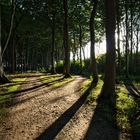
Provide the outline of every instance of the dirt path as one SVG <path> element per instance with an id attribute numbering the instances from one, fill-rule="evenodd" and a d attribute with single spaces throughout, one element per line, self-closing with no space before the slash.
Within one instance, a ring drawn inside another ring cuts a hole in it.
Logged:
<path id="1" fill-rule="evenodd" d="M 72 81 L 69 82 L 58 88 L 51 88 L 45 84 L 41 83 L 38 77 L 30 77 L 23 85 L 21 89 L 22 92 L 16 92 L 17 96 L 14 98 L 13 103 L 8 109 L 8 113 L 3 119 L 2 123 L 0 126 L 0 140 L 94 140 L 117 140 L 119 139 L 117 130 L 113 124 L 107 116 L 105 116 L 106 112 L 103 111 L 104 105 L 98 104 L 97 105 L 95 100 L 91 106 L 85 103 L 86 98 L 89 92 L 82 93 L 80 89 L 82 82 L 86 79 L 81 77 L 77 77 Z M 114 115 L 110 112 L 111 113 L 110 117 Z"/>
<path id="2" fill-rule="evenodd" d="M 43 132 L 53 124 L 57 119 L 62 117 L 63 113 L 69 109 L 79 98 L 82 94 L 80 91 L 80 87 L 81 83 L 85 80 L 81 77 L 77 77 L 75 80 L 60 88 L 52 90 L 45 86 L 45 85 L 40 88 L 22 93 L 19 94 L 14 100 L 14 104 L 8 110 L 8 114 L 3 121 L 0 127 L 0 139 L 3 140 L 25 140 L 38 139 L 44 134 Z M 88 110 L 84 110 L 80 111 L 82 108 L 83 101 L 81 102 L 78 107 L 74 108 L 72 112 L 67 112 L 71 115 L 73 115 L 77 111 L 76 115 L 74 116 L 72 121 L 76 118 L 75 122 L 77 121 L 77 122 L 74 127 L 71 125 L 71 121 L 68 123 L 71 136 L 68 138 L 68 134 L 67 133 L 67 137 L 63 137 L 63 130 L 56 136 L 58 132 L 54 134 L 52 133 L 50 138 L 57 136 L 56 137 L 55 139 L 66 139 L 72 139 L 76 136 L 78 131 L 80 131 L 80 133 L 78 133 L 77 139 L 83 138 L 82 137 L 86 131 L 86 129 L 88 126 L 88 122 L 90 118 L 92 115 L 92 113 L 88 113 L 88 118 L 86 115 Z M 22 89 L 29 88 L 41 84 L 38 80 L 36 77 L 33 77 L 28 79 L 29 82 L 22 87 Z M 64 125 L 68 122 L 64 121 L 68 119 L 66 119 L 62 118 L 61 122 Z M 77 116 L 78 117 L 86 118 L 78 122 L 77 120 Z M 34 83 L 37 85 L 29 81 L 38 81 L 38 82 Z M 89 108 L 90 112 L 93 112 L 91 108 Z M 61 126 L 62 128 L 56 131 L 59 131 L 65 126 Z M 67 113 L 69 120 L 70 120 L 69 116 Z M 56 130 L 58 126 L 56 125 Z M 62 122 L 65 122 L 64 124 Z M 47 139 L 49 138 L 44 138 Z"/>

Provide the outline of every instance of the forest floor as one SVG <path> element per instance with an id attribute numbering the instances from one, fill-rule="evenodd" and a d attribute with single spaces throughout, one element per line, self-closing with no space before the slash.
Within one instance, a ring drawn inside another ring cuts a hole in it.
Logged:
<path id="1" fill-rule="evenodd" d="M 83 140 L 81 139 L 88 140 L 116 140 L 120 139 L 119 132 L 115 125 L 112 121 L 108 120 L 108 116 L 105 116 L 101 109 L 102 105 L 98 105 L 96 99 L 90 106 L 86 101 L 88 93 L 82 91 L 82 85 L 86 79 L 80 76 L 76 76 L 72 78 L 65 81 L 61 75 L 55 75 L 52 79 L 43 75 L 36 75 L 27 78 L 22 84 L 10 102 L 5 112 L 0 117 L 0 140 L 34 140 L 32 139 L 41 140 Z M 111 113 L 112 117 L 114 112 L 110 111 L 110 115 Z M 46 80 L 48 82 L 43 82 Z"/>

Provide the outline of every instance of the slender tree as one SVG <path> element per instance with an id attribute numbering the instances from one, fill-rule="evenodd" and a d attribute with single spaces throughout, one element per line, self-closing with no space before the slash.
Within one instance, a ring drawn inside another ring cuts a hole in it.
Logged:
<path id="1" fill-rule="evenodd" d="M 118 59 L 118 68 L 117 66 L 118 70 L 119 74 L 121 71 L 121 58 L 120 45 L 120 8 L 119 10 L 120 6 L 119 8 L 120 0 L 117 0 L 116 3 L 117 9 L 116 13 L 117 11 L 117 18 L 116 16 L 117 24 L 117 45 Z"/>
<path id="2" fill-rule="evenodd" d="M 125 0 L 125 17 L 126 15 L 125 20 L 125 25 L 126 29 L 125 42 L 126 42 L 125 47 L 125 64 L 126 62 L 125 75 L 127 79 L 129 76 L 129 54 L 127 53 L 129 53 L 128 49 L 129 49 L 128 34 L 129 33 L 128 28 L 128 2 L 129 1 Z"/>
<path id="3" fill-rule="evenodd" d="M 12 13 L 10 27 L 7 39 L 4 47 L 2 51 L 1 38 L 1 25 L 2 27 L 1 20 L 1 16 L 2 16 L 1 12 L 1 8 L 2 6 L 0 2 L 0 83 L 4 83 L 11 82 L 5 77 L 4 73 L 3 58 L 3 56 L 7 47 L 10 40 L 11 35 L 13 27 L 15 12 L 16 5 L 15 4 L 15 0 L 12 0 L 12 10 L 13 8 Z"/>
<path id="4" fill-rule="evenodd" d="M 51 57 L 51 72 L 52 74 L 56 73 L 54 63 L 54 56 L 55 42 L 55 13 L 53 13 L 52 20 L 52 44 Z"/>
<path id="5" fill-rule="evenodd" d="M 80 52 L 79 57 L 80 55 L 80 63 L 81 73 L 82 71 L 82 27 L 80 21 L 79 23 L 79 40 Z"/>
<path id="6" fill-rule="evenodd" d="M 112 98 L 115 93 L 115 0 L 105 0 L 106 14 L 105 24 L 106 26 L 105 25 L 106 31 L 106 41 L 107 47 L 106 62 L 105 75 L 104 79 L 104 83 L 102 89 L 101 97 L 103 97 L 107 99 L 112 102 Z"/>
<path id="7" fill-rule="evenodd" d="M 91 59 L 91 70 L 93 79 L 92 84 L 97 84 L 98 82 L 98 73 L 96 61 L 95 54 L 95 17 L 97 9 L 97 6 L 98 0 L 95 0 L 93 3 L 93 0 L 92 1 L 93 7 L 91 12 L 90 21 L 90 33 L 91 47 L 91 55 L 90 53 L 91 57 L 90 55 Z"/>
<path id="8" fill-rule="evenodd" d="M 0 6 L 0 75 L 1 79 L 3 75 L 3 70 L 2 57 L 2 52 L 1 39 L 1 3 Z"/>
<path id="9" fill-rule="evenodd" d="M 70 76 L 70 47 L 68 43 L 68 4 L 67 0 L 63 0 L 64 12 L 64 43 L 65 55 L 65 59 L 64 64 L 65 62 L 64 67 L 64 72 L 65 78 L 71 77 Z"/>

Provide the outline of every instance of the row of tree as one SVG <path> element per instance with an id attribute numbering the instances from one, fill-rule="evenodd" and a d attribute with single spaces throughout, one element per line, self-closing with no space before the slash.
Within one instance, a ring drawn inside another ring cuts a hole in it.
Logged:
<path id="1" fill-rule="evenodd" d="M 74 53 L 73 54 L 73 62 L 75 62 L 77 57 L 80 63 L 81 71 L 82 72 L 83 63 L 82 53 L 85 57 L 84 48 L 85 44 L 91 41 L 91 58 L 90 56 L 91 64 L 91 70 L 93 77 L 93 83 L 98 83 L 98 73 L 96 61 L 95 56 L 95 43 L 101 42 L 105 35 L 105 31 L 109 28 L 110 30 L 109 34 L 107 38 L 109 38 L 107 44 L 111 43 L 112 36 L 111 35 L 115 28 L 113 23 L 108 24 L 109 20 L 108 15 L 112 13 L 112 4 L 109 9 L 105 10 L 105 8 L 109 5 L 105 5 L 103 1 L 97 0 L 62 0 L 64 1 L 58 0 L 57 1 L 51 0 L 46 1 L 44 0 L 12 0 L 12 2 L 9 0 L 2 0 L 0 3 L 0 43 L 0 75 L 2 80 L 4 76 L 4 67 L 6 71 L 13 72 L 21 70 L 23 71 L 31 70 L 35 70 L 41 67 L 47 68 L 51 68 L 51 72 L 54 73 L 56 72 L 55 67 L 59 64 L 60 60 L 64 62 L 64 72 L 66 77 L 70 77 L 70 52 Z M 107 55 L 106 59 L 109 64 L 110 68 L 115 68 L 114 63 L 113 65 L 114 58 L 109 58 L 108 53 L 113 55 L 117 54 L 117 58 L 115 61 L 117 64 L 117 72 L 121 73 L 125 72 L 127 78 L 131 74 L 138 73 L 140 69 L 139 65 L 140 61 L 139 54 L 139 42 L 140 38 L 139 34 L 140 30 L 139 24 L 140 20 L 140 2 L 136 0 L 116 0 L 115 12 L 116 18 L 115 24 L 116 28 L 116 47 L 115 52 L 107 46 Z M 114 23 L 114 18 L 110 20 Z M 109 12 L 106 11 L 111 9 L 111 11 Z M 109 1 L 110 4 L 113 2 Z"/>

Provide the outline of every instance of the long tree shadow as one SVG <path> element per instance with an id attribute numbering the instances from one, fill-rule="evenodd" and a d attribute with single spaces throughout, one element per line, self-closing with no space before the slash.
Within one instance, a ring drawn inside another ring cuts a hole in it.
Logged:
<path id="1" fill-rule="evenodd" d="M 54 84 L 54 83 L 58 83 L 62 81 L 63 81 L 64 78 L 59 78 L 61 79 L 54 80 L 47 83 L 40 84 L 36 86 L 33 86 L 33 87 L 21 90 L 18 90 L 14 92 L 10 92 L 2 94 L 0 94 L 0 108 L 4 106 L 5 107 L 10 107 L 18 104 L 23 103 L 27 101 L 28 101 L 36 96 L 36 97 L 39 96 L 40 96 L 40 94 L 36 95 L 31 96 L 33 97 L 28 97 L 28 99 L 21 100 L 19 101 L 14 98 L 16 97 L 23 96 L 25 94 L 29 94 L 38 90 L 41 89 L 45 88 L 46 86 L 48 87 Z M 68 80 L 64 85 L 69 82 Z M 57 88 L 61 87 L 59 86 L 55 87 Z M 73 78 L 72 82 L 74 80 Z M 55 89 L 54 87 L 53 89 Z"/>
<path id="2" fill-rule="evenodd" d="M 48 139 L 49 140 L 53 140 L 55 137 L 62 129 L 70 120 L 78 110 L 84 103 L 92 88 L 91 85 L 82 96 L 68 109 L 51 125 L 41 134 L 35 139 L 38 140 L 44 140 Z"/>
<path id="3" fill-rule="evenodd" d="M 130 121 L 132 130 L 133 139 L 135 140 L 139 140 L 140 138 L 140 119 L 139 121 L 140 117 L 140 93 L 137 89 L 133 84 L 125 84 L 126 89 L 127 89 L 131 96 L 133 96 L 136 104 L 137 104 L 137 108 L 136 108 L 132 110 L 132 108 L 129 110 L 134 113 L 130 115 L 132 116 L 129 116 Z"/>
<path id="4" fill-rule="evenodd" d="M 68 81 L 62 85 L 56 87 L 52 87 L 52 88 L 46 91 L 44 92 L 46 93 L 42 93 L 42 92 L 34 95 L 30 97 L 26 98 L 28 99 L 18 100 L 14 100 L 14 99 L 8 104 L 8 108 L 10 106 L 11 107 L 16 105 L 25 103 L 25 102 L 29 101 L 34 98 L 35 98 L 44 94 L 46 94 L 50 92 L 52 92 L 60 88 L 62 88 L 74 80 L 74 78 L 72 81 Z M 58 100 L 62 98 L 60 96 L 60 98 Z M 34 92 L 36 90 L 35 88 Z M 53 99 L 56 100 L 58 99 Z M 52 102 L 53 102 L 53 101 L 52 100 Z"/>
<path id="5" fill-rule="evenodd" d="M 55 80 L 45 83 L 40 84 L 26 89 L 14 91 L 15 92 L 9 92 L 2 94 L 0 94 L 0 96 L 3 96 L 11 94 L 17 95 L 18 94 L 29 91 L 37 89 L 39 89 L 45 86 L 49 86 L 56 82 L 62 81 L 64 78 L 58 78 L 60 79 Z"/>
<path id="6" fill-rule="evenodd" d="M 98 104 L 97 105 L 94 113 L 92 118 L 88 129 L 85 135 L 84 140 L 118 140 L 119 138 L 119 131 L 117 127 L 116 116 L 116 110 L 115 108 L 116 104 L 116 100 L 114 96 L 113 103 L 110 104 L 109 99 L 107 100 L 101 99 L 97 100 Z"/>
<path id="7" fill-rule="evenodd" d="M 47 80 L 51 78 L 55 78 L 60 77 L 61 79 L 62 75 L 48 75 L 43 78 L 40 78 L 40 76 L 34 76 L 39 78 L 35 80 L 31 80 L 27 81 L 26 80 L 22 82 L 20 81 L 14 81 L 11 83 L 4 85 L 0 85 L 2 87 L 6 87 L 15 86 L 20 84 L 25 85 L 23 84 L 34 83 L 41 82 Z M 20 78 L 26 78 L 24 77 L 17 77 Z M 32 75 L 32 77 L 33 77 L 33 76 Z"/>
<path id="8" fill-rule="evenodd" d="M 136 98 L 140 98 L 140 93 L 136 87 L 132 84 L 125 84 L 126 89 L 130 92 L 130 94 Z"/>

